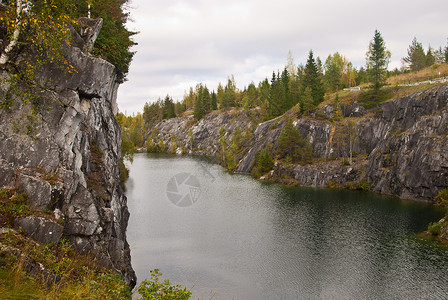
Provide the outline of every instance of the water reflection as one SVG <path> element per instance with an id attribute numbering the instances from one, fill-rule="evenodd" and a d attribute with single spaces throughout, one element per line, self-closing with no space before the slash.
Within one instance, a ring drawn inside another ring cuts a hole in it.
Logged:
<path id="1" fill-rule="evenodd" d="M 128 237 L 132 252 L 133 265 L 140 280 L 149 277 L 149 269 L 159 268 L 172 281 L 194 289 L 194 298 L 207 298 L 211 290 L 217 293 L 214 299 L 312 299 L 444 299 L 448 293 L 447 250 L 417 240 L 411 236 L 424 229 L 427 223 L 440 217 L 442 212 L 423 204 L 411 203 L 367 193 L 301 188 L 288 188 L 257 182 L 245 176 L 227 174 L 218 166 L 186 157 L 148 156 L 141 154 L 135 157 L 127 187 L 128 203 L 131 214 L 128 231 Z M 171 178 L 182 172 L 192 173 L 200 182 L 201 198 L 190 207 L 178 208 L 166 197 L 166 187 Z"/>

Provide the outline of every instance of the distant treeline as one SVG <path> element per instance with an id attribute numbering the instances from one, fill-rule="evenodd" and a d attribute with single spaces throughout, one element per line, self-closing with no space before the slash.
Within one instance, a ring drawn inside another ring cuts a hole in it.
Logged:
<path id="1" fill-rule="evenodd" d="M 190 109 L 198 121 L 206 114 L 215 109 L 226 110 L 232 107 L 248 109 L 260 107 L 263 119 L 267 120 L 277 117 L 299 103 L 302 114 L 312 110 L 324 100 L 325 93 L 331 93 L 349 87 L 371 83 L 376 88 L 381 87 L 389 76 L 415 71 L 434 64 L 440 64 L 448 62 L 448 47 L 435 49 L 430 47 L 425 51 L 421 43 L 415 37 L 408 49 L 408 55 L 402 59 L 403 64 L 402 68 L 391 71 L 387 71 L 390 55 L 379 32 L 375 31 L 374 37 L 369 46 L 366 59 L 366 66 L 356 69 L 349 60 L 338 52 L 328 55 L 324 63 L 319 57 L 315 58 L 312 50 L 310 50 L 306 64 L 295 65 L 291 52 L 289 52 L 286 67 L 281 71 L 273 72 L 271 77 L 265 79 L 257 84 L 253 82 L 242 90 L 237 89 L 235 80 L 233 76 L 229 77 L 225 85 L 219 83 L 216 91 L 210 91 L 208 87 L 201 83 L 186 92 L 182 101 L 175 102 L 168 94 L 165 98 L 144 106 L 143 119 L 146 126 L 160 120 L 175 117 Z"/>

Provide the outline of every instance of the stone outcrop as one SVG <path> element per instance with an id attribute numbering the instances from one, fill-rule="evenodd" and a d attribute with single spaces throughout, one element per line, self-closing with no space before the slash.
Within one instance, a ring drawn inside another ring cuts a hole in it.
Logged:
<path id="1" fill-rule="evenodd" d="M 16 226 L 20 228 L 24 231 L 26 235 L 32 238 L 41 244 L 52 243 L 58 242 L 62 236 L 64 228 L 62 225 L 52 220 L 41 217 L 30 215 L 30 216 L 18 218 L 15 220 Z"/>
<path id="2" fill-rule="evenodd" d="M 395 100 L 382 103 L 370 113 L 357 102 L 339 106 L 343 120 L 334 121 L 334 108 L 327 105 L 316 110 L 310 118 L 299 116 L 293 116 L 293 124 L 310 143 L 316 156 L 320 161 L 307 166 L 289 165 L 278 162 L 272 171 L 264 177 L 268 180 L 283 182 L 285 178 L 289 178 L 291 183 L 304 186 L 329 187 L 367 188 L 378 193 L 393 195 L 406 199 L 432 201 L 439 191 L 447 186 L 448 172 L 448 85 L 430 89 Z M 253 118 L 238 117 L 238 113 L 234 112 L 234 117 L 227 122 L 223 122 L 225 113 L 206 116 L 198 123 L 181 118 L 166 120 L 154 126 L 150 133 L 155 141 L 186 141 L 188 137 L 185 133 L 191 131 L 194 137 L 194 145 L 200 145 L 201 149 L 196 148 L 190 153 L 195 153 L 216 156 L 220 137 L 217 133 L 221 127 L 227 129 L 226 140 L 228 145 L 236 128 L 250 132 L 246 137 L 245 148 L 239 152 L 238 163 L 235 172 L 248 173 L 252 170 L 256 153 L 270 145 L 273 152 L 277 149 L 277 140 L 285 123 L 285 118 L 291 118 L 291 114 L 253 126 Z M 355 156 L 351 164 L 346 161 L 351 151 Z M 185 134 L 178 134 L 180 130 Z"/>
<path id="3" fill-rule="evenodd" d="M 77 250 L 94 254 L 105 266 L 116 270 L 122 274 L 130 285 L 135 285 L 135 274 L 131 267 L 129 246 L 126 240 L 126 231 L 129 215 L 125 196 L 119 181 L 119 160 L 121 156 L 121 130 L 115 119 L 117 86 L 115 67 L 102 59 L 93 57 L 86 52 L 93 42 L 102 22 L 93 20 L 94 28 L 84 26 L 82 34 L 77 36 L 77 41 L 72 48 L 65 50 L 67 56 L 75 71 L 70 74 L 57 66 L 45 65 L 35 74 L 35 80 L 41 87 L 32 87 L 13 83 L 10 79 L 10 74 L 5 70 L 0 71 L 0 76 L 3 80 L 0 86 L 0 98 L 2 102 L 0 113 L 0 188 L 13 188 L 28 195 L 28 205 L 37 209 L 55 210 L 58 218 L 62 218 L 62 235 L 71 242 Z M 60 236 L 59 223 L 49 224 L 39 218 L 25 219 L 15 222 L 37 238 L 58 229 L 56 236 Z M 37 226 L 38 230 L 32 230 L 32 226 Z"/>
<path id="4" fill-rule="evenodd" d="M 165 145 L 165 149 L 172 152 L 211 156 L 218 156 L 220 146 L 219 141 L 223 133 L 223 138 L 226 142 L 226 148 L 229 148 L 232 143 L 232 137 L 237 131 L 244 136 L 251 135 L 252 131 L 256 128 L 256 124 L 252 121 L 260 114 L 256 108 L 250 111 L 239 111 L 233 110 L 220 113 L 212 113 L 207 115 L 199 121 L 195 120 L 192 115 L 165 120 L 155 124 L 151 128 L 151 132 L 148 133 L 148 137 L 157 145 L 161 140 Z"/>

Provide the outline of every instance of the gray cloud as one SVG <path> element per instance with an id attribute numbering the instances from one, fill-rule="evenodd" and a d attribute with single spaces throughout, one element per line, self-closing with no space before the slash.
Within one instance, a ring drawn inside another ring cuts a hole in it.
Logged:
<path id="1" fill-rule="evenodd" d="M 427 49 L 429 43 L 433 47 L 446 46 L 448 22 L 446 15 L 448 4 L 447 0 L 430 0 L 423 3 L 419 1 L 385 0 L 348 0 L 332 1 L 328 0 L 300 1 L 278 0 L 274 1 L 256 0 L 221 1 L 213 0 L 132 0 L 130 14 L 135 21 L 128 24 L 129 29 L 141 32 L 134 38 L 139 44 L 135 49 L 137 53 L 131 66 L 129 80 L 120 87 L 118 102 L 121 111 L 131 113 L 141 111 L 145 102 L 154 101 L 169 94 L 175 99 L 181 100 L 186 90 L 200 82 L 206 83 L 213 90 L 219 82 L 225 83 L 228 77 L 233 74 L 240 89 L 252 82 L 257 82 L 271 76 L 273 70 L 282 69 L 285 64 L 288 51 L 292 51 L 296 64 L 305 63 L 310 48 L 324 61 L 328 55 L 338 51 L 359 67 L 365 64 L 365 52 L 376 28 L 381 32 L 392 55 L 391 67 L 399 67 L 401 58 L 405 56 L 408 47 L 415 35 Z"/>

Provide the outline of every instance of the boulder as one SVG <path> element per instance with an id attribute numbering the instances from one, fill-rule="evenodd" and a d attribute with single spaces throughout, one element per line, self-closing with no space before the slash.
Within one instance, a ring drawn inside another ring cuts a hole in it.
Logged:
<path id="1" fill-rule="evenodd" d="M 32 238 L 38 242 L 42 244 L 49 243 L 55 243 L 59 241 L 62 235 L 64 227 L 58 223 L 54 221 L 40 217 L 32 215 L 25 217 L 17 218 L 15 221 L 15 225 L 19 227 L 24 231 L 26 235 Z"/>

